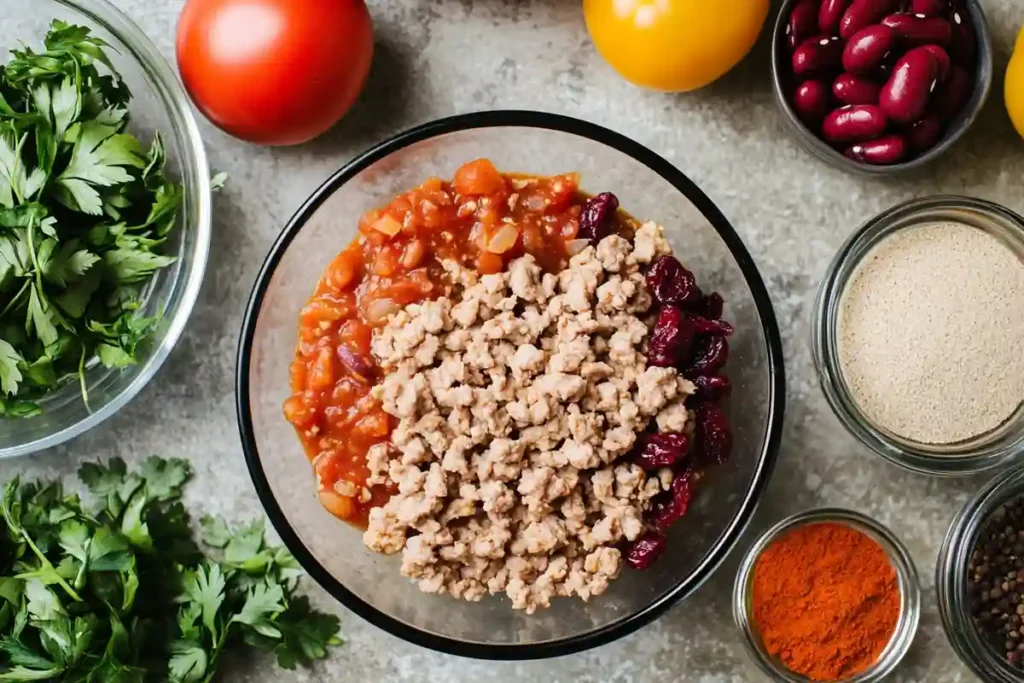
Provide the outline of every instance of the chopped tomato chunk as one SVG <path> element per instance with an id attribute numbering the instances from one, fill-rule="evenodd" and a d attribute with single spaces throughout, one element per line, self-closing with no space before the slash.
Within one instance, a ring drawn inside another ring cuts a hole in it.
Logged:
<path id="1" fill-rule="evenodd" d="M 472 196 L 495 195 L 505 190 L 505 180 L 490 161 L 486 159 L 479 159 L 465 164 L 456 171 L 453 181 L 454 189 L 460 194 Z"/>

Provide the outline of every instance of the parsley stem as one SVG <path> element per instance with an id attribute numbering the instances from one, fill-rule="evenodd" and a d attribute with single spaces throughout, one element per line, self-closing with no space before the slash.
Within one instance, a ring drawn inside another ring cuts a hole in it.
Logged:
<path id="1" fill-rule="evenodd" d="M 25 133 L 17 143 L 14 152 L 14 158 L 10 172 L 11 188 L 16 200 L 16 204 L 20 204 L 24 202 L 24 198 L 22 197 L 20 184 L 17 180 L 19 171 L 23 174 L 26 172 L 21 168 L 22 164 L 22 152 L 24 144 L 29 134 Z"/>
<path id="2" fill-rule="evenodd" d="M 21 669 L 0 674 L 0 681 L 16 681 L 20 682 L 29 681 L 49 681 L 56 680 L 56 675 L 65 671 L 65 668 L 52 668 L 47 670 Z"/>
<path id="3" fill-rule="evenodd" d="M 29 252 L 34 266 L 39 299 L 41 304 L 45 301 L 43 292 L 42 271 L 39 264 L 34 244 L 35 213 L 30 214 L 27 230 L 27 235 L 29 246 Z"/>
<path id="4" fill-rule="evenodd" d="M 27 544 L 32 550 L 43 565 L 53 569 L 54 574 L 57 578 L 57 584 L 61 586 L 74 601 L 82 603 L 82 599 L 78 594 L 64 579 L 59 576 L 52 564 L 34 543 L 26 530 L 22 527 L 18 527 L 20 534 Z"/>
<path id="5" fill-rule="evenodd" d="M 22 296 L 27 293 L 28 288 L 31 286 L 31 280 L 26 279 L 21 288 L 15 296 L 11 298 L 7 305 L 0 313 L 0 318 L 3 318 L 15 305 Z"/>
<path id="6" fill-rule="evenodd" d="M 85 345 L 82 345 L 78 370 L 78 374 L 83 402 L 87 410 L 91 413 L 88 397 L 88 391 L 85 379 L 85 371 L 86 349 Z"/>

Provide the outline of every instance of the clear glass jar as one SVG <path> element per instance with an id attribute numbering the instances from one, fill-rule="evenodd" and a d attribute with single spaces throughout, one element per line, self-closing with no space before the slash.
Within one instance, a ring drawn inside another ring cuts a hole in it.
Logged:
<path id="1" fill-rule="evenodd" d="M 1024 261 L 1024 218 L 1005 208 L 985 200 L 955 196 L 933 196 L 900 204 L 876 216 L 854 233 L 840 249 L 826 273 L 818 292 L 812 326 L 812 350 L 820 382 L 828 403 L 847 430 L 874 452 L 906 469 L 936 475 L 951 475 L 976 472 L 1004 464 L 1024 449 L 1024 404 L 996 430 L 953 444 L 923 444 L 901 437 L 869 419 L 858 406 L 843 376 L 838 351 L 837 332 L 840 303 L 851 277 L 865 256 L 884 240 L 900 230 L 938 222 L 955 222 L 983 230 L 1002 241 Z"/>
<path id="2" fill-rule="evenodd" d="M 986 683 L 1018 683 L 1024 679 L 1024 672 L 1009 665 L 998 652 L 982 640 L 975 628 L 970 613 L 970 602 L 968 592 L 968 577 L 970 557 L 985 523 L 1000 506 L 1024 494 L 1024 463 L 999 474 L 970 500 L 960 511 L 952 522 L 939 552 L 936 571 L 936 588 L 939 611 L 948 640 L 961 661 Z"/>
<path id="3" fill-rule="evenodd" d="M 918 575 L 909 551 L 890 530 L 878 522 L 858 512 L 836 508 L 823 508 L 803 512 L 783 519 L 761 535 L 743 557 L 734 585 L 733 598 L 733 613 L 735 622 L 742 632 L 744 646 L 758 667 L 773 680 L 785 683 L 810 683 L 810 679 L 792 672 L 768 653 L 763 644 L 753 618 L 753 573 L 757 561 L 766 548 L 789 531 L 808 524 L 829 522 L 843 524 L 867 535 L 879 544 L 886 553 L 896 572 L 901 599 L 899 620 L 889 642 L 875 663 L 869 669 L 837 683 L 874 683 L 884 680 L 895 668 L 910 648 L 920 620 L 921 600 Z"/>

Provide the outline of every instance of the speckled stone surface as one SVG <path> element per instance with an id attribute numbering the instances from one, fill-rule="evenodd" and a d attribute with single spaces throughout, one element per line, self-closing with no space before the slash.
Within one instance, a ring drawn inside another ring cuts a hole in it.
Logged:
<path id="1" fill-rule="evenodd" d="M 377 54 L 368 88 L 352 113 L 322 140 L 296 149 L 267 150 L 239 142 L 202 123 L 213 167 L 232 175 L 226 190 L 217 197 L 212 259 L 200 299 L 185 336 L 162 371 L 133 403 L 108 422 L 61 448 L 0 465 L 0 476 L 71 474 L 83 458 L 118 455 L 133 462 L 150 453 L 190 458 L 198 477 L 188 496 L 194 507 L 240 520 L 261 513 L 245 467 L 235 424 L 233 385 L 236 345 L 245 299 L 266 252 L 287 218 L 329 173 L 364 148 L 401 129 L 443 115 L 492 108 L 534 108 L 578 116 L 623 132 L 665 156 L 698 183 L 733 223 L 757 261 L 774 300 L 784 338 L 789 388 L 783 450 L 771 487 L 741 547 L 757 532 L 787 513 L 819 505 L 846 505 L 879 518 L 908 543 L 921 573 L 925 611 L 913 650 L 891 680 L 942 683 L 973 680 L 946 643 L 934 605 L 934 557 L 950 518 L 982 479 L 938 480 L 903 472 L 872 456 L 845 433 L 819 392 L 810 355 L 808 325 L 815 287 L 838 246 L 856 226 L 880 210 L 905 199 L 939 193 L 975 194 L 1024 212 L 1024 145 L 1008 123 L 997 88 L 978 122 L 946 157 L 919 172 L 891 180 L 857 179 L 823 165 L 796 145 L 772 106 L 766 34 L 748 59 L 721 81 L 694 95 L 644 93 L 619 80 L 595 53 L 588 39 L 577 0 L 370 0 L 377 38 Z M 313 587 L 318 602 L 341 612 L 349 645 L 310 672 L 277 672 L 264 660 L 237 663 L 223 681 L 503 681 L 761 681 L 741 648 L 731 620 L 729 597 L 738 551 L 699 592 L 654 624 L 617 643 L 587 653 L 546 662 L 494 663 L 460 660 L 411 646 L 368 625 Z M 171 57 L 174 27 L 181 0 L 114 0 Z M 996 41 L 998 82 L 1024 11 L 1019 0 L 988 0 L 984 3 Z M 17 12 L 18 1 L 4 4 L 5 12 Z"/>

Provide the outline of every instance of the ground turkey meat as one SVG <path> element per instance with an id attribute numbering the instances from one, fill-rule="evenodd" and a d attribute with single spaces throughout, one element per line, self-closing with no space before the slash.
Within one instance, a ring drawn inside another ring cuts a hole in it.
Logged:
<path id="1" fill-rule="evenodd" d="M 638 466 L 622 459 L 651 420 L 680 429 L 690 417 L 683 403 L 695 387 L 672 369 L 646 366 L 647 313 L 651 305 L 640 267 L 669 249 L 660 228 L 650 223 L 639 228 L 633 243 L 615 234 L 575 255 L 560 274 L 544 274 L 530 255 L 513 261 L 505 273 L 479 276 L 452 263 L 444 265 L 459 286 L 450 298 L 408 306 L 374 336 L 372 351 L 387 376 L 374 391 L 386 411 L 399 420 L 390 444 L 375 447 L 368 459 L 372 482 L 394 485 L 398 491 L 385 506 L 372 509 L 363 542 L 378 553 L 402 553 L 401 571 L 425 590 L 477 601 L 488 594 L 507 593 L 514 607 L 529 612 L 549 605 L 552 597 L 575 595 L 585 600 L 606 590 L 622 569 L 618 545 L 643 533 L 643 516 L 653 497 L 671 485 L 671 473 L 649 479 Z"/>

